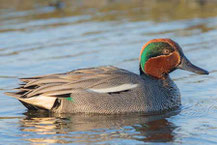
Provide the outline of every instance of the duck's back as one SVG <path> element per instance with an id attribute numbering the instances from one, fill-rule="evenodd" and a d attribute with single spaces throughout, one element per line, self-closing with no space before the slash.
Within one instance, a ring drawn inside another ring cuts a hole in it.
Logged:
<path id="1" fill-rule="evenodd" d="M 180 94 L 175 84 L 169 77 L 164 80 L 157 80 L 144 75 L 142 76 L 133 73 L 126 70 L 117 68 L 112 66 L 102 67 L 81 69 L 62 74 L 55 74 L 22 79 L 23 83 L 16 93 L 8 93 L 18 99 L 29 109 L 44 109 L 60 113 L 75 113 L 79 112 L 92 113 L 112 113 L 141 112 L 148 113 L 166 110 L 178 107 L 180 104 Z"/>

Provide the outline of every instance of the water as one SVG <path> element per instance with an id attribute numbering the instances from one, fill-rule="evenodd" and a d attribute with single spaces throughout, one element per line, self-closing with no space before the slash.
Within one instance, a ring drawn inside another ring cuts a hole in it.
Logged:
<path id="1" fill-rule="evenodd" d="M 99 1 L 95 0 L 87 1 L 83 0 L 63 1 L 59 4 L 55 5 L 55 1 L 33 0 L 0 0 L 0 121 L 0 136 L 1 144 L 64 144 L 68 143 L 79 144 L 157 144 L 217 144 L 217 72 L 216 56 L 217 52 L 217 1 L 211 0 L 205 1 L 199 0 L 189 1 L 179 0 L 151 1 L 137 0 L 133 1 L 119 0 L 103 0 Z M 172 73 L 171 76 L 175 81 L 181 91 L 182 97 L 182 108 L 178 111 L 163 115 L 146 116 L 137 114 L 125 115 L 86 115 L 78 114 L 74 115 L 68 114 L 63 115 L 57 114 L 50 114 L 43 112 L 29 112 L 15 99 L 2 94 L 19 85 L 18 78 L 44 74 L 64 72 L 79 68 L 107 65 L 114 65 L 138 73 L 138 56 L 141 48 L 144 43 L 152 38 L 168 37 L 173 39 L 181 45 L 187 57 L 195 64 L 210 71 L 210 76 L 202 76 L 179 70 Z"/>

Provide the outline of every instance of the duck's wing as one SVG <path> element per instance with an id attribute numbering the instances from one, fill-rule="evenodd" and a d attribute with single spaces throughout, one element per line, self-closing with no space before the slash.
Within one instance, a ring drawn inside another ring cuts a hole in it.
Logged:
<path id="1" fill-rule="evenodd" d="M 90 92 L 99 96 L 101 94 L 106 94 L 126 92 L 127 91 L 136 88 L 139 84 L 139 76 L 126 70 L 117 68 L 112 66 L 105 66 L 103 67 L 91 68 L 75 70 L 67 73 L 46 75 L 47 76 L 40 76 L 28 78 L 24 78 L 20 79 L 22 83 L 19 88 L 16 88 L 17 92 L 7 93 L 6 94 L 14 97 L 20 100 L 27 108 L 31 109 L 32 106 L 27 104 L 31 104 L 40 108 L 48 109 L 48 110 L 52 108 L 57 98 L 62 98 L 71 99 L 71 94 L 79 92 Z"/>

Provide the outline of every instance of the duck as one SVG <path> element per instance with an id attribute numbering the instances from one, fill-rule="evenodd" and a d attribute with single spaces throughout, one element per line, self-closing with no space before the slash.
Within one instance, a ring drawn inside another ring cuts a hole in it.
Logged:
<path id="1" fill-rule="evenodd" d="M 140 112 L 146 114 L 166 112 L 180 108 L 181 104 L 181 97 L 179 89 L 169 75 L 172 72 L 177 69 L 180 69 L 203 75 L 208 75 L 209 72 L 193 64 L 187 59 L 178 43 L 168 38 L 161 38 L 148 41 L 142 48 L 139 57 L 139 74 L 134 73 L 124 69 L 113 66 L 103 66 L 73 70 L 69 72 L 45 75 L 26 78 L 20 78 L 21 83 L 16 92 L 6 92 L 6 95 L 14 97 L 20 101 L 24 106 L 30 110 L 45 110 L 54 113 L 86 113 L 109 114 L 132 113 Z"/>

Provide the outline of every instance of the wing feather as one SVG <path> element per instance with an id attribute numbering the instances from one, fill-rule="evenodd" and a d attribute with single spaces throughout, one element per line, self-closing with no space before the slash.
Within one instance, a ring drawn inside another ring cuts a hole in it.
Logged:
<path id="1" fill-rule="evenodd" d="M 11 93 L 6 94 L 18 98 L 29 98 L 39 96 L 39 95 L 51 97 L 55 96 L 60 97 L 69 97 L 71 93 L 78 91 L 91 91 L 95 93 L 105 93 L 123 91 L 137 87 L 135 80 L 129 78 L 136 75 L 126 70 L 125 70 L 110 66 L 105 66 L 107 67 L 102 67 L 82 69 L 72 71 L 67 73 L 38 76 L 30 78 L 25 78 L 19 79 L 23 82 L 20 87 L 16 89 L 19 92 Z"/>

